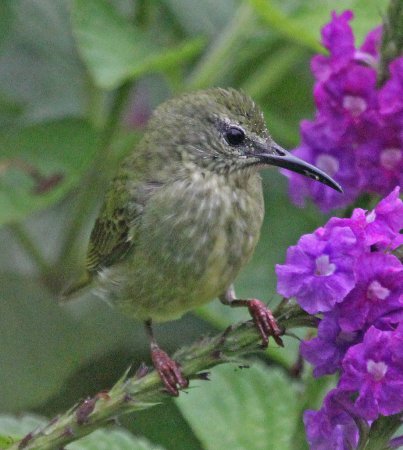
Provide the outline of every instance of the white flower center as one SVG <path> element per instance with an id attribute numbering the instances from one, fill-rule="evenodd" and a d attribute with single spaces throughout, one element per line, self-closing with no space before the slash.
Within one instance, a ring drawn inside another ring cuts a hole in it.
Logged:
<path id="1" fill-rule="evenodd" d="M 371 300 L 384 300 L 389 296 L 390 292 L 390 290 L 383 286 L 376 280 L 373 280 L 369 285 L 367 291 L 367 298 Z"/>
<path id="2" fill-rule="evenodd" d="M 347 109 L 351 113 L 353 117 L 357 117 L 363 112 L 367 109 L 367 103 L 362 97 L 356 96 L 352 96 L 346 95 L 343 99 L 343 108 Z"/>
<path id="3" fill-rule="evenodd" d="M 366 218 L 366 222 L 368 223 L 372 223 L 376 218 L 376 214 L 375 210 L 373 210 L 368 214 L 367 214 Z"/>
<path id="4" fill-rule="evenodd" d="M 397 148 L 387 148 L 382 151 L 380 157 L 380 162 L 383 167 L 388 170 L 395 170 L 402 159 L 402 153 L 401 149 Z"/>
<path id="5" fill-rule="evenodd" d="M 372 375 L 375 380 L 375 381 L 379 381 L 384 378 L 385 375 L 387 371 L 388 367 L 383 361 L 376 362 L 371 359 L 367 360 L 367 372 Z"/>
<path id="6" fill-rule="evenodd" d="M 330 263 L 329 258 L 329 256 L 325 254 L 322 255 L 316 258 L 315 263 L 316 267 L 315 274 L 319 276 L 328 276 L 332 275 L 335 271 L 336 269 L 336 265 L 332 263 Z"/>
<path id="7" fill-rule="evenodd" d="M 364 65 L 371 67 L 376 70 L 378 69 L 378 63 L 376 58 L 372 55 L 366 52 L 364 52 L 360 50 L 355 50 L 354 56 L 354 60 L 358 61 L 359 62 L 364 63 Z"/>
<path id="8" fill-rule="evenodd" d="M 338 160 L 332 156 L 325 154 L 320 154 L 316 159 L 315 164 L 316 166 L 325 172 L 330 176 L 333 176 L 338 172 L 340 165 Z"/>

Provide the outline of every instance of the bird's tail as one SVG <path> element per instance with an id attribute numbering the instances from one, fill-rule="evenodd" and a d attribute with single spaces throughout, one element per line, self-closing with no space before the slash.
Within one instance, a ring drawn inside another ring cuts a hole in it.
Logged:
<path id="1" fill-rule="evenodd" d="M 85 293 L 87 289 L 91 287 L 93 276 L 89 272 L 85 272 L 78 280 L 68 285 L 66 289 L 61 293 L 60 299 L 60 303 L 64 303 L 73 300 L 77 298 Z"/>

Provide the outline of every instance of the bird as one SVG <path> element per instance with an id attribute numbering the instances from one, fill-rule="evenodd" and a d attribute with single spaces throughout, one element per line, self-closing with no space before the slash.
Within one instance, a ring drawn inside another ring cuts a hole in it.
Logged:
<path id="1" fill-rule="evenodd" d="M 66 290 L 64 298 L 71 298 L 88 286 L 98 295 L 132 318 L 144 322 L 150 341 L 151 358 L 167 392 L 176 397 L 180 389 L 188 387 L 188 379 L 183 376 L 179 363 L 171 358 L 158 344 L 153 332 L 152 323 L 174 320 L 191 310 L 217 298 L 230 307 L 244 307 L 248 309 L 262 339 L 262 346 L 267 346 L 270 335 L 281 345 L 281 331 L 266 304 L 258 299 L 238 299 L 232 285 L 240 271 L 250 259 L 258 242 L 264 215 L 264 204 L 260 171 L 271 166 L 277 166 L 302 174 L 342 193 L 340 185 L 321 170 L 286 151 L 272 139 L 259 106 L 246 94 L 233 88 L 209 88 L 180 95 L 166 101 L 156 108 L 149 121 L 141 141 L 122 162 L 106 193 L 104 201 L 90 235 L 87 252 L 85 273 L 79 281 Z"/>

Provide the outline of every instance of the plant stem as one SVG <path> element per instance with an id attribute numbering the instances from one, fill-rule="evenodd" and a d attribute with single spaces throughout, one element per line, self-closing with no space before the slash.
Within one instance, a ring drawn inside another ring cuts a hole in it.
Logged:
<path id="1" fill-rule="evenodd" d="M 74 407 L 51 421 L 41 429 L 33 431 L 10 447 L 11 450 L 44 450 L 59 449 L 71 442 L 87 435 L 96 429 L 104 425 L 118 415 L 149 408 L 170 397 L 162 390 L 162 384 L 158 374 L 154 371 L 144 375 L 144 370 L 139 369 L 138 374 L 128 378 L 126 373 L 112 388 L 109 392 L 102 392 Z M 183 374 L 191 379 L 204 377 L 196 375 L 220 364 L 237 361 L 243 355 L 259 352 L 261 338 L 252 322 L 248 321 L 230 327 L 224 332 L 213 337 L 204 339 L 180 350 L 173 356 L 181 365 Z M 316 318 L 310 316 L 295 305 L 283 305 L 278 309 L 277 319 L 280 326 L 284 329 L 305 326 L 315 326 L 317 322 Z"/>

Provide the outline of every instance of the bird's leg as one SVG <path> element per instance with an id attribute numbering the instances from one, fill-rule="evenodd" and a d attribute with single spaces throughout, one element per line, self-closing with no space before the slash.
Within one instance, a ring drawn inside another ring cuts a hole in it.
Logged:
<path id="1" fill-rule="evenodd" d="M 219 297 L 220 301 L 224 304 L 233 307 L 247 307 L 252 318 L 262 338 L 262 347 L 267 347 L 269 338 L 271 335 L 278 345 L 283 346 L 283 343 L 281 337 L 282 332 L 277 323 L 270 309 L 261 301 L 257 299 L 237 299 L 233 286 L 231 285 L 224 294 Z"/>
<path id="2" fill-rule="evenodd" d="M 184 388 L 188 387 L 189 383 L 188 379 L 183 376 L 179 363 L 170 358 L 167 353 L 162 350 L 158 345 L 155 339 L 152 328 L 152 319 L 145 321 L 145 325 L 146 331 L 150 339 L 150 344 L 151 356 L 154 367 L 158 373 L 167 391 L 174 396 L 178 396 L 179 392 L 178 388 Z"/>

